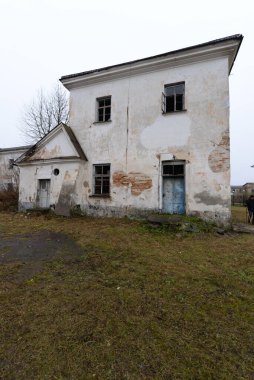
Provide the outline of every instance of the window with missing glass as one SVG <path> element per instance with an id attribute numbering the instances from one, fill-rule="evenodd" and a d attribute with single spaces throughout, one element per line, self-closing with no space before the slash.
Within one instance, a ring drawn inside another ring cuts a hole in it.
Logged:
<path id="1" fill-rule="evenodd" d="M 184 163 L 180 162 L 175 162 L 177 163 L 171 162 L 167 163 L 163 163 L 162 170 L 163 177 L 184 177 Z"/>
<path id="2" fill-rule="evenodd" d="M 185 82 L 180 82 L 182 83 L 170 84 L 164 86 L 164 91 L 162 94 L 162 112 L 165 113 L 169 113 L 186 110 L 185 109 Z"/>
<path id="3" fill-rule="evenodd" d="M 105 122 L 110 121 L 111 117 L 111 96 L 109 96 L 105 97 L 97 98 L 97 122 Z"/>
<path id="4" fill-rule="evenodd" d="M 94 189 L 93 194 L 96 195 L 109 195 L 110 193 L 110 164 L 101 164 L 97 165 L 94 165 L 93 169 L 94 183 Z"/>

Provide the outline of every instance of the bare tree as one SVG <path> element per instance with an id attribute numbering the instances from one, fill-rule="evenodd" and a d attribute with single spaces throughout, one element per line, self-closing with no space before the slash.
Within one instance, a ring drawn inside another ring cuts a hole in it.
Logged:
<path id="1" fill-rule="evenodd" d="M 57 84 L 49 94 L 45 94 L 44 90 L 41 89 L 37 94 L 37 95 L 32 102 L 24 107 L 24 112 L 21 129 L 22 134 L 24 135 L 27 143 L 32 143 L 36 142 L 42 138 L 47 134 L 57 125 L 61 122 L 68 123 L 69 109 L 69 103 L 67 93 L 64 89 L 62 85 Z"/>

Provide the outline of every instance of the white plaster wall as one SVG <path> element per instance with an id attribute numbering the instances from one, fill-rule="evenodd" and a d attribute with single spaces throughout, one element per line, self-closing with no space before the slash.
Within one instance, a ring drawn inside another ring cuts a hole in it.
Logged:
<path id="1" fill-rule="evenodd" d="M 86 183 L 80 188 L 79 201 L 85 208 L 87 205 L 94 206 L 127 210 L 131 208 L 160 210 L 161 206 L 161 183 L 160 166 L 161 154 L 174 155 L 177 159 L 186 161 L 186 209 L 188 214 L 201 213 L 210 217 L 227 219 L 230 215 L 229 208 L 230 194 L 229 152 L 225 136 L 229 129 L 228 59 L 226 57 L 164 70 L 142 74 L 72 89 L 70 93 L 70 125 L 88 158 L 87 169 L 81 173 L 80 183 Z M 185 81 L 185 111 L 177 113 L 162 115 L 161 108 L 161 95 L 165 85 Z M 92 164 L 111 163 L 111 199 L 94 199 L 88 196 L 93 192 L 92 171 Z M 152 187 L 143 191 L 140 195 L 131 195 L 131 186 L 116 187 L 113 183 L 113 174 L 120 171 L 125 173 L 136 172 L 149 176 L 152 180 Z M 111 95 L 111 123 L 96 123 L 96 98 Z"/>
<path id="2" fill-rule="evenodd" d="M 32 155 L 31 160 L 42 159 L 48 159 L 54 157 L 54 158 L 58 157 L 75 156 L 77 157 L 78 155 L 68 137 L 65 132 L 62 130 L 57 133 L 58 134 L 53 135 L 51 139 L 46 141 L 46 144 L 39 147 L 35 154 Z"/>
<path id="3" fill-rule="evenodd" d="M 12 169 L 9 169 L 9 160 L 11 159 L 15 160 L 23 154 L 26 150 L 25 148 L 24 150 L 10 151 L 0 151 L 0 189 L 5 189 L 8 184 L 13 184 L 14 186 L 18 186 L 19 178 L 19 172 L 18 168 L 14 166 Z"/>
<path id="4" fill-rule="evenodd" d="M 78 162 L 67 162 L 36 164 L 38 165 L 32 164 L 24 166 L 20 166 L 20 175 L 19 198 L 19 206 L 21 210 L 32 208 L 36 208 L 38 203 L 37 192 L 40 179 L 50 179 L 50 203 L 54 208 L 58 203 L 63 189 L 63 185 L 71 186 L 71 193 L 68 199 L 70 208 L 73 205 L 78 203 L 78 196 L 77 181 L 78 173 L 82 172 L 82 167 L 83 163 L 76 161 Z M 54 171 L 55 168 L 59 169 L 59 175 L 55 176 Z"/>

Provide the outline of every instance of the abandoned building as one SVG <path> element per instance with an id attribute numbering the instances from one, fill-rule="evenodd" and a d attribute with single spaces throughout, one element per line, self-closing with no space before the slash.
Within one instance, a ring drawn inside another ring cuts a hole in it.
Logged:
<path id="1" fill-rule="evenodd" d="M 19 203 L 21 211 L 37 207 L 52 208 L 58 214 L 68 215 L 73 208 L 89 215 L 109 216 L 140 215 L 156 212 L 197 215 L 205 219 L 226 223 L 230 220 L 230 172 L 229 119 L 229 77 L 242 41 L 243 35 L 234 35 L 228 37 L 143 59 L 61 77 L 61 82 L 70 91 L 70 116 L 68 126 L 60 124 L 34 146 L 21 156 L 16 162 L 20 169 L 20 186 Z"/>
<path id="2" fill-rule="evenodd" d="M 19 172 L 18 168 L 14 164 L 16 159 L 22 154 L 26 152 L 31 146 L 19 146 L 21 147 L 3 148 L 0 149 L 0 190 L 10 190 L 18 188 L 19 180 Z"/>

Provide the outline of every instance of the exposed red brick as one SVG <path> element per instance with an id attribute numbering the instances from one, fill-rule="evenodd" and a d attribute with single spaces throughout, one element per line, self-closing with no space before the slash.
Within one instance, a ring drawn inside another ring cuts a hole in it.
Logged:
<path id="1" fill-rule="evenodd" d="M 152 186 L 152 179 L 148 176 L 142 173 L 136 172 L 131 172 L 127 174 L 121 171 L 113 173 L 113 184 L 118 187 L 125 186 L 131 186 L 131 194 L 135 196 L 136 196 L 140 195 L 143 191 L 151 188 Z"/>
<path id="2" fill-rule="evenodd" d="M 210 167 L 213 172 L 224 172 L 229 170 L 229 134 L 230 133 L 226 132 L 222 135 L 222 137 L 220 142 L 216 147 L 210 154 L 208 158 L 209 167 Z"/>

